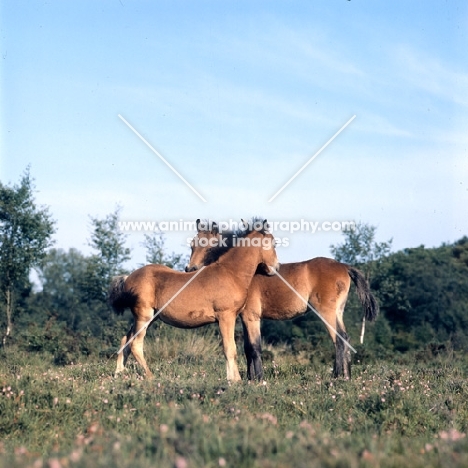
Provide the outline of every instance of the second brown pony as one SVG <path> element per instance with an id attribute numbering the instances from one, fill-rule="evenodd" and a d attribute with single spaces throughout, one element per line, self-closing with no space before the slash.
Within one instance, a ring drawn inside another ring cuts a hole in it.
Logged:
<path id="1" fill-rule="evenodd" d="M 278 273 L 288 284 L 278 276 L 266 276 L 262 271 L 255 275 L 250 285 L 245 305 L 240 314 L 244 331 L 244 348 L 247 360 L 247 372 L 250 379 L 263 379 L 263 368 L 261 358 L 261 340 L 260 319 L 279 320 L 286 320 L 295 318 L 307 312 L 309 303 L 322 318 L 335 345 L 334 375 L 338 377 L 351 378 L 351 358 L 349 346 L 349 339 L 343 320 L 343 315 L 352 279 L 355 284 L 358 296 L 363 307 L 366 320 L 373 321 L 378 313 L 378 305 L 362 273 L 353 267 L 328 258 L 320 257 L 301 262 L 281 264 Z M 211 224 L 211 229 L 203 229 L 197 219 L 197 234 L 192 242 L 192 254 L 185 271 L 195 271 L 203 265 L 209 265 L 220 260 L 231 244 L 233 237 L 232 233 L 220 234 L 215 222 Z"/>
<path id="2" fill-rule="evenodd" d="M 194 328 L 218 321 L 226 360 L 227 380 L 240 380 L 236 359 L 237 355 L 234 337 L 234 329 L 237 316 L 245 301 L 250 283 L 258 266 L 263 265 L 271 275 L 278 267 L 273 236 L 264 230 L 246 230 L 237 236 L 243 240 L 242 247 L 229 248 L 221 260 L 195 273 L 186 273 L 175 271 L 165 266 L 152 264 L 142 267 L 129 275 L 114 278 L 109 290 L 109 302 L 116 313 L 121 313 L 129 307 L 134 317 L 134 323 L 126 336 L 122 338 L 122 349 L 118 355 L 116 374 L 122 371 L 131 352 L 145 370 L 147 377 L 152 375 L 143 354 L 143 341 L 147 328 L 156 317 L 168 324 L 181 328 Z"/>

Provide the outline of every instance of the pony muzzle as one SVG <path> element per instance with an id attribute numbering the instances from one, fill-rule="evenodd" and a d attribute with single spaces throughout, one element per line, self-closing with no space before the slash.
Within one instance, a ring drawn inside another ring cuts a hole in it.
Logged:
<path id="1" fill-rule="evenodd" d="M 280 265 L 279 261 L 275 266 L 267 266 L 266 270 L 268 271 L 266 272 L 268 276 L 272 276 L 275 275 L 276 272 L 279 271 Z"/>

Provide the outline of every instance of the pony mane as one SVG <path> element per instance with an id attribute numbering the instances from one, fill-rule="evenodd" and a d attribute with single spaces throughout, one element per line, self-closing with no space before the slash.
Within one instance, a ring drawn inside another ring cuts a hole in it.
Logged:
<path id="1" fill-rule="evenodd" d="M 232 230 L 221 233 L 222 240 L 221 244 L 226 244 L 226 246 L 222 245 L 209 248 L 206 252 L 203 261 L 205 266 L 209 265 L 215 262 L 228 251 L 233 248 L 236 239 L 245 237 L 255 230 L 265 235 L 267 231 L 263 223 L 264 219 L 260 217 L 255 217 L 247 222 L 247 226 L 245 229 L 239 228 L 236 230 Z M 262 225 L 261 229 L 255 229 L 256 223 Z"/>

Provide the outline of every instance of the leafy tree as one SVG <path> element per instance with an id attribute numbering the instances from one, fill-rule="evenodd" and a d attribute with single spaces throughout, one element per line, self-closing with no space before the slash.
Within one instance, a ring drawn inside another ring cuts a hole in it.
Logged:
<path id="1" fill-rule="evenodd" d="M 68 327 L 74 330 L 83 328 L 83 324 L 86 320 L 88 309 L 82 295 L 80 288 L 84 280 L 85 274 L 87 270 L 87 263 L 88 259 L 80 252 L 76 249 L 72 248 L 67 252 L 61 249 L 51 249 L 43 261 L 39 270 L 39 278 L 42 284 L 42 291 L 37 294 L 37 300 L 47 312 L 47 316 L 51 315 L 55 317 L 59 320 L 65 322 Z"/>
<path id="2" fill-rule="evenodd" d="M 11 187 L 5 185 L 0 182 L 0 289 L 5 302 L 6 322 L 6 329 L 3 338 L 3 346 L 12 331 L 12 319 L 14 308 L 14 290 L 28 282 L 31 269 L 38 266 L 46 253 L 46 249 L 52 245 L 52 235 L 54 231 L 54 223 L 47 208 L 37 206 L 34 197 L 34 186 L 28 168 L 24 173 L 19 183 Z"/>
<path id="3" fill-rule="evenodd" d="M 91 222 L 93 230 L 88 244 L 97 252 L 87 259 L 87 270 L 85 275 L 85 279 L 82 285 L 82 289 L 90 301 L 97 300 L 106 304 L 107 290 L 113 276 L 125 273 L 124 263 L 130 259 L 131 250 L 125 246 L 127 236 L 119 229 L 119 219 L 120 207 L 117 207 L 115 211 L 102 219 L 91 217 Z"/>
<path id="4" fill-rule="evenodd" d="M 183 270 L 188 262 L 188 257 L 187 255 L 172 253 L 168 255 L 165 251 L 165 241 L 164 234 L 158 231 L 150 235 L 145 234 L 145 239 L 142 244 L 146 249 L 146 262 L 148 263 L 161 264 L 177 270 Z"/>
<path id="5" fill-rule="evenodd" d="M 381 310 L 394 329 L 393 343 L 396 350 L 405 351 L 426 345 L 431 342 L 441 342 L 452 341 L 455 336 L 459 347 L 468 349 L 468 284 L 466 280 L 468 276 L 468 265 L 458 256 L 457 247 L 464 244 L 463 239 L 452 246 L 444 245 L 440 247 L 427 249 L 423 246 L 399 251 L 386 258 L 374 279 L 373 286 L 378 290 L 382 305 Z"/>
<path id="6" fill-rule="evenodd" d="M 358 223 L 355 228 L 344 232 L 345 240 L 342 244 L 334 245 L 330 246 L 331 253 L 336 260 L 363 269 L 365 273 L 367 280 L 370 281 L 372 270 L 379 261 L 390 253 L 392 243 L 392 239 L 386 242 L 378 243 L 375 240 L 376 227 L 363 223 Z"/>
<path id="7" fill-rule="evenodd" d="M 453 249 L 453 255 L 459 262 L 464 263 L 467 267 L 468 265 L 468 237 L 464 235 L 464 237 L 455 243 Z"/>

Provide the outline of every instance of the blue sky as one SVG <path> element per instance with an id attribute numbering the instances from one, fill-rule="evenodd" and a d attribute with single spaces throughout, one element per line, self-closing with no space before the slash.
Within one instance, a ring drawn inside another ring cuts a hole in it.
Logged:
<path id="1" fill-rule="evenodd" d="M 56 246 L 88 252 L 89 216 L 102 217 L 122 205 L 122 220 L 237 219 L 260 215 L 272 220 L 355 221 L 376 225 L 379 242 L 393 237 L 394 249 L 421 245 L 434 246 L 468 235 L 468 39 L 468 4 L 464 1 L 382 1 L 336 0 L 324 2 L 232 1 L 131 2 L 127 0 L 66 2 L 10 1 L 1 2 L 2 59 L 1 70 L 1 181 L 16 182 L 29 164 L 36 182 L 38 203 L 48 205 L 57 223 Z M 343 240 L 339 232 L 290 234 L 290 247 L 278 251 L 281 261 L 297 261 L 329 253 L 329 246 Z M 208 200 L 202 202 L 118 117 L 119 113 Z M 270 204 L 270 197 L 355 114 L 357 118 Z M 185 239 L 194 233 L 167 233 L 168 249 L 186 253 Z M 134 250 L 134 264 L 143 262 L 142 233 L 131 233 L 127 241 Z"/>

